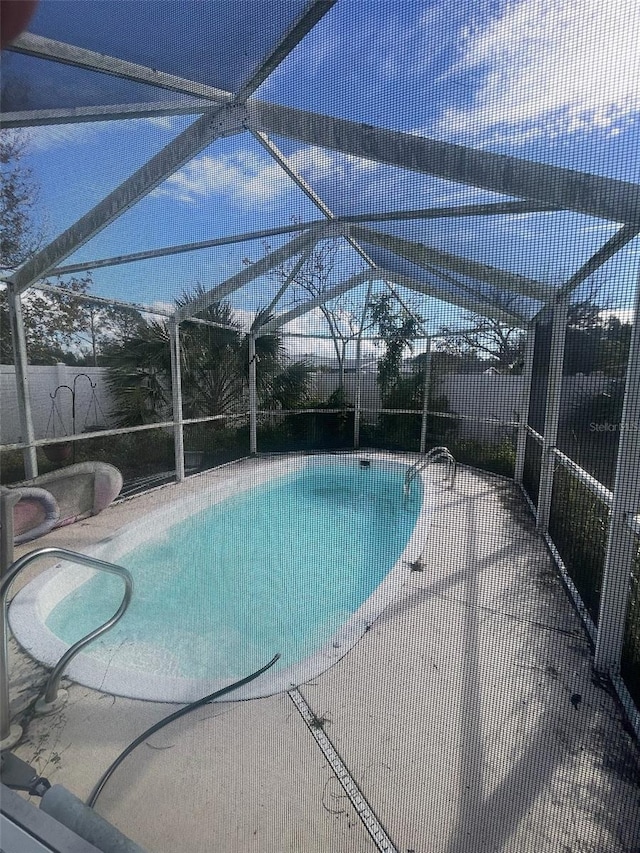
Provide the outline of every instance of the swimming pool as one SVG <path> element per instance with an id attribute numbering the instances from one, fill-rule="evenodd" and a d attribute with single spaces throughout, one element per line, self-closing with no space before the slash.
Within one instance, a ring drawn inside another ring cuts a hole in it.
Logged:
<path id="1" fill-rule="evenodd" d="M 237 698 L 271 694 L 317 675 L 345 654 L 409 579 L 408 565 L 423 549 L 430 514 L 421 480 L 407 501 L 402 492 L 406 464 L 370 454 L 363 468 L 360 455 L 293 457 L 257 461 L 227 469 L 230 475 L 208 486 L 204 476 L 200 493 L 172 503 L 127 526 L 92 550 L 94 554 L 127 566 L 134 576 L 134 596 L 128 612 L 115 629 L 76 658 L 67 672 L 75 681 L 115 694 L 164 701 L 191 701 L 258 668 L 277 651 L 282 655 L 277 668 L 233 696 Z M 68 566 L 49 570 L 18 594 L 9 612 L 12 629 L 23 646 L 38 659 L 51 666 L 71 643 L 108 617 L 116 608 L 122 592 L 116 578 Z"/>

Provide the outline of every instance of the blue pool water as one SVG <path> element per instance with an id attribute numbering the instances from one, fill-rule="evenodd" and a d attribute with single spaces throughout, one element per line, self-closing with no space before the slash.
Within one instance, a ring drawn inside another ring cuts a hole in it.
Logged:
<path id="1" fill-rule="evenodd" d="M 159 532 L 154 540 L 118 558 L 134 575 L 134 597 L 122 621 L 87 653 L 106 660 L 115 646 L 129 648 L 128 666 L 145 669 L 160 661 L 164 674 L 190 678 L 227 679 L 247 674 L 279 651 L 282 656 L 278 666 L 286 667 L 317 650 L 373 592 L 401 555 L 411 535 L 420 510 L 421 497 L 416 493 L 407 502 L 402 489 L 404 466 L 360 468 L 354 459 L 350 464 L 318 463 L 205 508 L 182 522 Z M 122 583 L 112 576 L 102 574 L 94 576 L 62 600 L 47 617 L 47 628 L 70 644 L 113 614 L 122 596 Z"/>

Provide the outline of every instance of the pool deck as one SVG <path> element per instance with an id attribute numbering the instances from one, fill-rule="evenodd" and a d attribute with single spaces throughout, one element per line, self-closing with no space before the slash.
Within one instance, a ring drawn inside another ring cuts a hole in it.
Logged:
<path id="1" fill-rule="evenodd" d="M 405 853 L 529 853 L 631 853 L 640 849 L 640 764 L 638 747 L 627 732 L 620 709 L 608 691 L 594 681 L 590 646 L 517 486 L 503 479 L 461 468 L 454 488 L 445 494 L 435 513 L 423 571 L 408 573 L 408 586 L 344 658 L 299 690 L 398 852 Z M 151 853 L 210 851 L 272 853 L 378 850 L 288 693 L 241 702 L 208 705 L 165 728 L 135 750 L 114 774 L 97 803 L 98 811 Z M 67 704 L 52 716 L 28 718 L 25 735 L 16 752 L 50 779 L 85 799 L 104 769 L 135 736 L 177 706 L 115 697 L 72 684 Z M 17 550 L 17 556 L 37 547 L 54 544 L 80 551 L 170 499 L 202 489 L 201 476 L 112 506 L 97 517 L 54 532 Z M 18 716 L 37 695 L 46 673 L 11 641 L 11 703 Z M 200 475 L 224 480 L 231 467 Z"/>

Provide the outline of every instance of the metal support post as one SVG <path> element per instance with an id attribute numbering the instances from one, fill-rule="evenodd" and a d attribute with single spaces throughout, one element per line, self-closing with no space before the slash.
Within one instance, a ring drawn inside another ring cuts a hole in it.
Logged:
<path id="1" fill-rule="evenodd" d="M 627 618 L 632 564 L 640 542 L 628 523 L 640 511 L 640 275 L 637 287 L 635 310 L 626 376 L 625 395 L 620 426 L 620 437 L 614 486 L 599 612 L 597 637 L 595 653 L 595 666 L 598 671 L 613 675 L 619 674 Z"/>
<path id="2" fill-rule="evenodd" d="M 252 331 L 249 335 L 249 406 L 250 428 L 250 454 L 254 456 L 257 452 L 257 371 L 256 340 L 255 335 Z"/>
<path id="3" fill-rule="evenodd" d="M 359 449 L 360 443 L 360 427 L 361 405 L 362 386 L 361 367 L 361 334 L 357 336 L 356 349 L 356 381 L 354 411 L 354 425 L 353 446 L 355 450 Z"/>
<path id="4" fill-rule="evenodd" d="M 21 726 L 11 725 L 10 720 L 9 693 L 8 650 L 6 615 L 6 606 L 3 601 L 0 607 L 0 744 L 3 749 L 9 748 L 18 742 L 22 734 Z M 14 535 L 13 516 L 13 508 L 20 498 L 20 493 L 7 490 L 0 497 L 0 579 L 2 579 L 13 562 Z"/>
<path id="5" fill-rule="evenodd" d="M 0 607 L 0 749 L 9 749 L 19 741 L 22 735 L 22 729 L 18 724 L 11 725 L 9 686 L 8 655 L 8 643 L 6 619 L 6 605 L 4 601 Z"/>
<path id="6" fill-rule="evenodd" d="M 372 282 L 369 281 L 366 295 L 362 311 L 356 343 L 356 384 L 355 395 L 354 418 L 354 449 L 359 449 L 360 443 L 360 426 L 361 412 L 362 392 L 361 359 L 361 342 L 367 315 L 371 292 Z"/>
<path id="7" fill-rule="evenodd" d="M 20 499 L 20 492 L 7 490 L 0 493 L 0 579 L 13 562 L 14 556 L 14 536 L 13 509 L 15 505 Z"/>
<path id="8" fill-rule="evenodd" d="M 179 483 L 185 479 L 184 450 L 184 434 L 182 404 L 180 347 L 179 322 L 174 319 L 169 322 L 170 340 L 171 378 L 173 414 L 174 450 L 176 479 Z"/>
<path id="9" fill-rule="evenodd" d="M 531 323 L 527 331 L 524 358 L 523 381 L 518 415 L 517 444 L 514 477 L 515 482 L 521 484 L 523 479 L 527 439 L 527 429 L 529 414 L 532 383 L 534 353 L 535 345 L 535 323 Z"/>
<path id="10" fill-rule="evenodd" d="M 15 288 L 9 283 L 8 290 L 8 300 L 10 324 L 13 345 L 16 387 L 20 424 L 23 443 L 28 445 L 23 452 L 24 463 L 26 478 L 30 479 L 38 476 L 36 449 L 33 445 L 35 436 L 31 414 L 28 375 L 28 365 L 21 299 Z"/>
<path id="11" fill-rule="evenodd" d="M 547 387 L 545 421 L 536 527 L 540 533 L 546 533 L 548 528 L 552 496 L 555 461 L 552 451 L 556 444 L 560 409 L 568 304 L 568 296 L 554 304 Z"/>
<path id="12" fill-rule="evenodd" d="M 420 453 L 425 453 L 426 449 L 426 443 L 428 419 L 429 403 L 431 380 L 431 337 L 426 337 L 426 347 L 424 365 L 423 398 L 423 406 L 421 423 L 420 446 Z"/>

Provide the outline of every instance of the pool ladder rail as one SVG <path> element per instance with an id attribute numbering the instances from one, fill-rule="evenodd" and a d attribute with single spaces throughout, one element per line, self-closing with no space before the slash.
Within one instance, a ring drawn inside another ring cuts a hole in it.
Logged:
<path id="1" fill-rule="evenodd" d="M 449 450 L 444 446 L 439 446 L 433 448 L 422 458 L 415 463 L 407 470 L 404 481 L 403 490 L 404 495 L 408 497 L 411 484 L 421 471 L 425 470 L 430 464 L 438 462 L 444 459 L 447 464 L 447 469 L 443 478 L 444 481 L 449 481 L 449 485 L 453 487 L 457 471 L 457 464 L 455 459 Z"/>
<path id="2" fill-rule="evenodd" d="M 7 599 L 10 586 L 21 571 L 38 558 L 46 556 L 62 558 L 69 563 L 78 564 L 119 576 L 124 581 L 124 593 L 123 598 L 116 612 L 108 620 L 71 646 L 63 655 L 50 673 L 43 695 L 37 700 L 35 708 L 38 713 L 47 713 L 55 710 L 62 705 L 66 697 L 65 691 L 59 691 L 59 684 L 63 671 L 69 663 L 84 647 L 114 626 L 126 612 L 132 596 L 133 588 L 133 579 L 128 570 L 118 565 L 86 555 L 57 547 L 43 547 L 27 554 L 12 563 L 2 577 L 0 584 L 0 641 L 2 645 L 0 652 L 0 743 L 3 749 L 8 748 L 20 739 L 22 732 L 18 725 L 11 726 L 9 703 L 8 648 L 6 619 Z"/>

